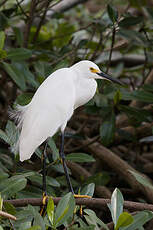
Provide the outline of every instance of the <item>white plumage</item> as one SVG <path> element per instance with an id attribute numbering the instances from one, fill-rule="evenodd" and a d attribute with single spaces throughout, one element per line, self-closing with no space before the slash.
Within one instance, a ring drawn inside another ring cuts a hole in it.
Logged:
<path id="1" fill-rule="evenodd" d="M 78 107 L 88 102 L 94 95 L 96 91 L 97 85 L 95 79 L 101 78 L 105 78 L 106 76 L 103 77 L 99 68 L 97 65 L 90 61 L 85 60 L 78 63 L 74 65 L 69 68 L 63 68 L 56 71 L 49 76 L 40 86 L 37 90 L 29 104 L 25 106 L 18 106 L 17 109 L 18 111 L 14 115 L 18 121 L 18 126 L 21 131 L 19 139 L 16 145 L 19 151 L 20 156 L 20 160 L 23 161 L 30 158 L 38 146 L 42 144 L 48 137 L 52 137 L 59 129 L 63 132 L 69 119 L 70 119 L 72 115 L 74 110 Z"/>

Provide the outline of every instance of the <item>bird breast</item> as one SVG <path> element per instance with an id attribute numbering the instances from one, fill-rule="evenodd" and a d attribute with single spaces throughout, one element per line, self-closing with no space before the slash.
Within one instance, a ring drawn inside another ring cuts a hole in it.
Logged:
<path id="1" fill-rule="evenodd" d="M 85 104 L 91 99 L 92 99 L 95 94 L 97 86 L 97 84 L 96 80 L 87 78 L 82 78 L 84 79 L 79 79 L 76 84 L 76 96 L 75 105 L 75 109 Z"/>

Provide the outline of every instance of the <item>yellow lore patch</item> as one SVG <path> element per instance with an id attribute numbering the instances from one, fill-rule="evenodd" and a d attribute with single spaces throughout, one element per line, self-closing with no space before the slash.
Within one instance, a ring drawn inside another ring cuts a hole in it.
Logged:
<path id="1" fill-rule="evenodd" d="M 95 69 L 91 67 L 90 70 L 92 73 L 99 73 L 99 70 Z"/>

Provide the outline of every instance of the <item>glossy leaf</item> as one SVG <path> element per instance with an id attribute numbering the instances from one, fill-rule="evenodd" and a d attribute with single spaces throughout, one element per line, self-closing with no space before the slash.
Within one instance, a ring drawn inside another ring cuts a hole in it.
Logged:
<path id="1" fill-rule="evenodd" d="M 115 230 L 119 230 L 120 227 L 125 227 L 129 225 L 133 222 L 133 218 L 132 215 L 126 212 L 122 212 L 119 217 L 117 223 L 115 227 Z"/>
<path id="2" fill-rule="evenodd" d="M 148 42 L 143 34 L 137 31 L 120 28 L 120 29 L 117 34 L 122 37 L 124 37 L 124 38 L 129 40 L 133 42 L 133 45 L 138 46 L 146 47 L 150 46 L 149 42 Z"/>
<path id="3" fill-rule="evenodd" d="M 127 17 L 120 21 L 119 24 L 120 27 L 126 27 L 136 25 L 142 22 L 143 22 L 143 18 L 141 17 L 136 17 L 130 16 L 132 17 Z"/>
<path id="4" fill-rule="evenodd" d="M 112 113 L 110 120 L 106 121 L 103 122 L 100 128 L 100 132 L 101 140 L 103 145 L 108 146 L 113 142 L 115 130 L 115 116 L 113 112 Z"/>
<path id="5" fill-rule="evenodd" d="M 41 228 L 41 230 L 46 230 L 44 221 L 42 217 L 39 213 L 40 212 L 35 211 L 34 216 L 34 220 L 33 225 L 38 226 L 42 227 Z"/>
<path id="6" fill-rule="evenodd" d="M 22 48 L 17 48 L 13 49 L 13 48 L 9 50 L 7 54 L 7 58 L 12 60 L 15 61 L 20 61 L 25 60 L 31 57 L 32 55 L 32 51 L 28 49 Z"/>
<path id="7" fill-rule="evenodd" d="M 108 4 L 107 9 L 107 10 L 109 17 L 114 24 L 117 20 L 118 18 L 118 13 L 116 9 Z"/>
<path id="8" fill-rule="evenodd" d="M 16 210 L 14 206 L 10 203 L 9 202 L 5 202 L 4 204 L 4 208 L 7 213 L 14 215 L 16 215 Z"/>
<path id="9" fill-rule="evenodd" d="M 145 210 L 146 211 L 142 211 L 137 214 L 133 216 L 133 223 L 126 227 L 121 228 L 121 230 L 135 230 L 139 229 L 147 222 L 153 218 L 153 212 Z"/>
<path id="10" fill-rule="evenodd" d="M 114 98 L 114 103 L 115 105 L 119 104 L 119 103 L 121 99 L 121 94 L 119 90 L 118 89 L 115 93 Z"/>
<path id="11" fill-rule="evenodd" d="M 16 177 L 12 177 L 8 179 L 7 179 L 0 183 L 0 186 L 1 194 L 6 197 L 9 196 L 13 195 L 19 191 L 20 191 L 25 188 L 26 184 L 27 184 L 27 180 L 25 178 L 21 178 L 17 179 Z"/>
<path id="12" fill-rule="evenodd" d="M 93 183 L 91 183 L 87 185 L 82 189 L 81 194 L 84 195 L 93 196 L 95 188 L 95 184 Z"/>
<path id="13" fill-rule="evenodd" d="M 13 64 L 9 64 L 5 62 L 4 64 L 3 62 L 4 68 L 8 74 L 12 79 L 19 87 L 20 89 L 24 91 L 26 88 L 24 76 L 23 77 L 22 73 L 18 67 L 19 66 L 15 63 Z"/>
<path id="14" fill-rule="evenodd" d="M 99 227 L 101 227 L 106 230 L 109 230 L 106 224 L 97 217 L 95 212 L 94 211 L 89 209 L 85 209 L 84 212 L 85 213 L 89 215 L 87 216 L 84 215 L 85 219 L 87 220 L 88 224 L 94 224 L 96 227 L 97 224 L 101 226 Z"/>
<path id="15" fill-rule="evenodd" d="M 83 153 L 70 153 L 72 154 L 67 154 L 66 157 L 66 159 L 74 162 L 94 162 L 95 160 L 91 155 Z"/>
<path id="16" fill-rule="evenodd" d="M 128 171 L 134 176 L 137 181 L 143 185 L 152 189 L 153 189 L 153 183 L 152 185 L 151 181 L 147 180 L 149 179 L 144 176 L 131 170 Z"/>
<path id="17" fill-rule="evenodd" d="M 38 226 L 33 226 L 25 230 L 41 230 L 41 226 L 36 225 Z"/>
<path id="18" fill-rule="evenodd" d="M 59 226 L 67 220 L 68 218 L 73 216 L 73 214 L 75 206 L 75 201 L 74 197 L 72 193 L 69 193 L 65 195 L 60 201 L 57 206 L 55 214 L 55 227 L 58 227 Z"/>
<path id="19" fill-rule="evenodd" d="M 134 117 L 134 119 L 141 122 L 145 121 L 148 122 L 152 121 L 152 116 L 150 112 L 144 109 L 141 109 L 128 106 L 124 105 L 120 105 L 119 108 L 121 111 L 125 112 L 127 116 L 132 117 Z"/>
<path id="20" fill-rule="evenodd" d="M 53 197 L 49 197 L 48 199 L 47 208 L 47 214 L 50 222 L 53 227 L 54 225 L 54 202 L 52 198 Z"/>
<path id="21" fill-rule="evenodd" d="M 48 144 L 52 151 L 52 156 L 54 161 L 56 161 L 59 157 L 59 151 L 57 147 L 56 146 L 55 142 L 53 138 L 49 138 L 48 143 Z"/>
<path id="22" fill-rule="evenodd" d="M 0 31 L 0 50 L 2 50 L 4 46 L 5 37 L 5 33 L 2 31 Z"/>
<path id="23" fill-rule="evenodd" d="M 0 212 L 2 210 L 3 204 L 3 200 L 1 196 L 1 193 L 0 196 Z"/>
<path id="24" fill-rule="evenodd" d="M 109 206 L 111 213 L 114 224 L 116 227 L 118 219 L 120 215 L 123 211 L 123 204 L 124 200 L 122 194 L 119 189 L 116 188 L 113 193 L 111 199 L 111 204 Z"/>
<path id="25" fill-rule="evenodd" d="M 17 42 L 19 46 L 22 46 L 23 44 L 24 39 L 23 32 L 17 27 L 13 27 L 13 28 Z"/>
<path id="26" fill-rule="evenodd" d="M 0 128 L 0 138 L 4 141 L 9 144 L 9 138 L 6 133 L 2 130 Z"/>

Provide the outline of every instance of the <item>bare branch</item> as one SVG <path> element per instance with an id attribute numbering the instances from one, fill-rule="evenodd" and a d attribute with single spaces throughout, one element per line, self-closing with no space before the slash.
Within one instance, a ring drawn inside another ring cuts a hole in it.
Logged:
<path id="1" fill-rule="evenodd" d="M 102 209 L 106 209 L 108 204 L 110 203 L 110 199 L 94 198 L 76 198 L 76 205 L 85 205 L 92 208 Z M 25 199 L 8 200 L 4 200 L 4 204 L 6 202 L 10 203 L 16 207 L 23 207 L 28 205 L 29 204 L 33 205 L 34 206 L 41 206 L 42 204 L 42 198 L 27 198 Z M 153 211 L 153 206 L 152 204 L 135 202 L 128 201 L 124 201 L 124 208 L 130 210 L 136 211 L 147 210 Z M 61 197 L 55 197 L 57 198 L 52 197 L 53 200 L 56 205 L 58 204 L 58 203 L 61 199 Z"/>
<path id="2" fill-rule="evenodd" d="M 15 220 L 16 220 L 16 217 L 6 212 L 2 211 L 0 211 L 0 216 L 1 216 L 8 219 Z"/>

